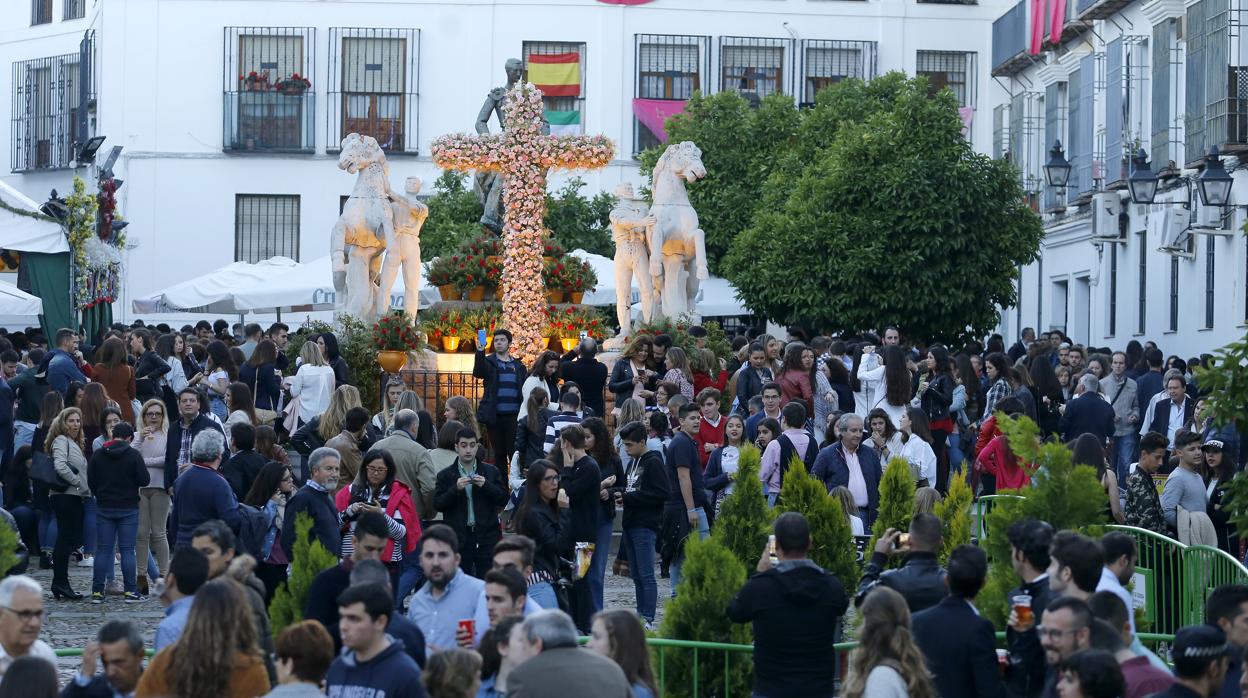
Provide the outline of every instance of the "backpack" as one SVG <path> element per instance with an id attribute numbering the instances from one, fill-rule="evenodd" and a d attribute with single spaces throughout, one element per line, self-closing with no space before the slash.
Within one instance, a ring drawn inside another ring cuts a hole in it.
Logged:
<path id="1" fill-rule="evenodd" d="M 777 439 L 780 445 L 780 458 L 779 465 L 782 485 L 785 475 L 795 453 L 795 446 L 789 438 L 782 433 Z M 808 472 L 813 471 L 813 465 L 818 453 L 813 436 L 808 440 L 805 454 L 800 457 Z"/>
<path id="2" fill-rule="evenodd" d="M 241 520 L 236 539 L 236 547 L 238 551 L 252 556 L 259 561 L 263 559 L 263 550 L 269 527 L 269 520 L 263 508 L 240 503 L 238 504 Z"/>

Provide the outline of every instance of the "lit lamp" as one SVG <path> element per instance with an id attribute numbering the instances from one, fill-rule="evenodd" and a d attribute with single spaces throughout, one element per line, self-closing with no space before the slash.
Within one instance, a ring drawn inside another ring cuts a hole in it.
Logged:
<path id="1" fill-rule="evenodd" d="M 1224 207 L 1228 204 L 1233 180 L 1222 164 L 1218 148 L 1213 146 L 1206 157 L 1204 170 L 1197 178 L 1198 189 L 1202 204 L 1208 206 Z"/>
<path id="2" fill-rule="evenodd" d="M 1149 204 L 1153 203 L 1159 182 L 1158 177 L 1150 168 L 1145 151 L 1142 147 L 1132 160 L 1132 168 L 1128 181 L 1128 186 L 1132 202 L 1139 204 Z"/>
<path id="3" fill-rule="evenodd" d="M 1066 188 L 1072 167 L 1065 157 L 1061 143 L 1058 139 L 1050 151 L 1050 158 L 1044 167 L 1047 186 L 1058 188 Z"/>

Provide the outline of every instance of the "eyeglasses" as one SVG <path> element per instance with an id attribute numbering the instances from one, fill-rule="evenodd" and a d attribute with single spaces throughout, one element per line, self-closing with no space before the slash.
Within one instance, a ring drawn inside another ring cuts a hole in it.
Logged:
<path id="1" fill-rule="evenodd" d="M 161 411 L 151 411 L 144 413 L 143 417 L 163 417 L 164 413 Z"/>
<path id="2" fill-rule="evenodd" d="M 388 468 L 384 467 L 370 467 L 366 468 L 366 471 L 371 474 L 385 474 L 388 472 Z"/>
<path id="3" fill-rule="evenodd" d="M 39 619 L 41 620 L 44 616 L 45 612 L 43 609 L 31 610 L 18 610 L 8 607 L 0 607 L 1 608 L 12 613 L 18 617 L 23 623 L 27 623 L 33 620 Z"/>

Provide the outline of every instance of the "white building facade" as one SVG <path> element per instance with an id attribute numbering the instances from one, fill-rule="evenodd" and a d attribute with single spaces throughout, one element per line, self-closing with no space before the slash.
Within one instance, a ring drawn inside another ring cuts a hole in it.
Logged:
<path id="1" fill-rule="evenodd" d="M 984 116 L 992 123 L 992 154 L 1015 162 L 1034 208 L 1043 214 L 1046 233 L 1039 260 L 1021 270 L 1018 305 L 1002 312 L 1002 331 L 1010 344 L 1022 328 L 1061 329 L 1076 342 L 1122 349 L 1130 340 L 1154 340 L 1164 352 L 1186 358 L 1211 351 L 1243 336 L 1248 316 L 1248 241 L 1241 232 L 1248 203 L 1248 183 L 1238 156 L 1248 152 L 1248 47 L 1243 36 L 1244 0 L 1065 0 L 1059 40 L 1053 43 L 1051 0 L 1023 0 L 993 23 L 993 78 L 1009 90 Z M 1233 178 L 1229 206 L 1203 206 L 1195 185 L 1212 146 Z M 1161 182 L 1152 205 L 1132 203 L 1127 186 L 1133 158 L 1142 149 Z M 1043 167 L 1055 142 L 1060 140 L 1072 169 L 1065 192 L 1046 186 Z M 1036 9 L 1042 13 L 1043 48 L 1037 55 L 1031 52 Z"/>
<path id="2" fill-rule="evenodd" d="M 429 143 L 444 132 L 471 131 L 488 90 L 504 83 L 505 59 L 556 65 L 563 94 L 546 101 L 552 122 L 567 130 L 607 134 L 617 145 L 617 159 L 603 171 L 581 173 L 591 194 L 624 181 L 641 182 L 634 153 L 658 141 L 645 116 L 701 91 L 784 92 L 800 103 L 813 102 L 815 89 L 847 77 L 869 78 L 891 70 L 928 74 L 935 85 L 953 88 L 970 123 L 969 136 L 981 152 L 992 149 L 991 109 L 1006 93 L 990 76 L 991 26 L 1009 0 L 961 3 L 885 0 L 659 0 L 634 7 L 593 0 L 445 2 L 150 0 L 0 0 L 6 19 L 0 27 L 0 89 L 9 127 L 0 131 L 0 150 L 9 156 L 0 178 L 41 202 L 53 188 L 65 193 L 75 172 L 92 181 L 92 167 L 73 168 L 77 144 L 92 136 L 106 136 L 101 156 L 117 145 L 125 147 L 113 171 L 124 183 L 117 208 L 128 219 L 127 286 L 113 311 L 120 318 L 131 317 L 129 299 L 238 260 L 255 261 L 278 254 L 305 261 L 327 254 L 330 230 L 355 179 L 336 168 L 338 142 L 352 130 L 374 135 L 388 152 L 392 182 L 419 175 L 429 191 L 440 172 L 429 159 Z"/>

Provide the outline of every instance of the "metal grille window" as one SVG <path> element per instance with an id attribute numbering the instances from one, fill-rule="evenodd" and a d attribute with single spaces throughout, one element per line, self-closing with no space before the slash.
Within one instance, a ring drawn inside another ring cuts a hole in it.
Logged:
<path id="1" fill-rule="evenodd" d="M 1182 96 L 1177 88 L 1180 67 L 1177 63 L 1178 51 L 1174 38 L 1175 26 L 1174 20 L 1165 20 L 1153 27 L 1151 46 L 1150 84 L 1151 94 L 1151 122 L 1150 157 L 1155 171 L 1159 171 L 1171 161 L 1181 165 L 1182 159 L 1181 149 L 1183 145 L 1181 132 L 1182 120 L 1178 115 L 1182 112 L 1181 103 Z"/>
<path id="2" fill-rule="evenodd" d="M 1141 230 L 1138 234 L 1138 264 L 1137 297 L 1138 310 L 1137 317 L 1137 328 L 1136 333 L 1141 335 L 1145 333 L 1146 325 L 1148 274 L 1148 268 L 1147 261 L 1148 255 L 1147 230 Z"/>
<path id="3" fill-rule="evenodd" d="M 652 109 L 655 105 L 651 100 L 681 102 L 689 99 L 695 91 L 706 92 L 710 58 L 710 36 L 637 34 L 635 38 L 634 129 L 634 152 L 638 153 L 648 148 L 658 146 L 661 142 L 655 131 L 657 119 L 663 119 L 662 112 Z"/>
<path id="4" fill-rule="evenodd" d="M 1217 145 L 1224 151 L 1243 150 L 1248 143 L 1248 48 L 1243 39 L 1243 0 L 1204 0 L 1200 3 L 1204 15 L 1203 116 L 1205 120 L 1205 149 Z M 1193 160 L 1204 154 L 1188 152 L 1187 157 Z"/>
<path id="5" fill-rule="evenodd" d="M 1041 159 L 1047 157 L 1048 150 L 1058 140 L 1069 145 L 1066 133 L 1068 106 L 1068 82 L 1060 82 L 1047 85 L 1044 100 L 1044 137 L 1041 146 Z M 1045 186 L 1043 190 L 1042 211 L 1058 211 L 1065 203 L 1064 192 L 1059 192 L 1058 188 Z"/>
<path id="6" fill-rule="evenodd" d="M 813 104 L 818 90 L 848 78 L 870 80 L 876 76 L 877 42 L 862 41 L 815 40 L 801 40 L 799 47 L 802 81 L 801 103 Z"/>
<path id="7" fill-rule="evenodd" d="M 1028 195 L 1040 191 L 1042 180 L 1042 170 L 1044 150 L 1040 141 L 1042 95 L 1034 92 L 1019 92 L 1012 96 L 1009 104 L 1008 151 L 1010 161 L 1019 169 L 1021 184 Z"/>
<path id="8" fill-rule="evenodd" d="M 585 132 L 586 64 L 586 43 L 527 41 L 522 45 L 522 56 L 528 80 L 538 86 L 544 92 L 543 101 L 552 134 L 580 134 Z"/>
<path id="9" fill-rule="evenodd" d="M 64 20 L 79 19 L 85 17 L 85 8 L 86 0 L 64 0 Z"/>
<path id="10" fill-rule="evenodd" d="M 748 98 L 761 98 L 774 93 L 790 94 L 787 68 L 790 62 L 793 42 L 788 39 L 725 36 L 720 38 L 720 89 L 737 91 Z"/>
<path id="11" fill-rule="evenodd" d="M 960 106 L 965 107 L 975 106 L 976 100 L 975 62 L 977 54 L 973 52 L 929 51 L 919 50 L 916 57 L 916 75 L 928 76 L 929 82 L 929 91 L 934 94 L 946 87 L 952 90 Z"/>
<path id="12" fill-rule="evenodd" d="M 1127 107 L 1128 71 L 1124 38 L 1121 36 L 1108 44 L 1106 56 L 1105 131 L 1106 136 L 1105 155 L 1105 183 L 1113 183 L 1123 181 L 1128 176 L 1126 152 L 1128 147 L 1126 137 L 1125 111 Z"/>
<path id="13" fill-rule="evenodd" d="M 266 195 L 238 194 L 236 198 L 235 223 L 235 261 L 244 261 L 254 263 L 276 256 L 284 256 L 299 261 L 300 217 L 300 197 L 296 195 Z"/>
<path id="14" fill-rule="evenodd" d="M 1169 324 L 1168 328 L 1170 332 L 1176 332 L 1178 328 L 1179 302 L 1179 257 L 1172 254 L 1170 262 L 1170 284 L 1169 307 Z"/>
<path id="15" fill-rule="evenodd" d="M 11 168 L 14 172 L 67 167 L 74 158 L 74 146 L 78 125 L 78 117 L 84 94 L 80 65 L 82 51 L 74 53 L 13 63 L 13 87 L 11 137 Z"/>
<path id="16" fill-rule="evenodd" d="M 1071 175 L 1072 191 L 1082 195 L 1091 192 L 1094 186 L 1094 153 L 1096 142 L 1094 101 L 1096 82 L 1096 60 L 1094 55 L 1089 54 L 1080 59 L 1079 68 L 1070 74 L 1068 95 L 1070 118 L 1069 151 L 1072 168 Z"/>
<path id="17" fill-rule="evenodd" d="M 993 159 L 1000 159 L 1008 158 L 1010 154 L 1009 129 L 1010 124 L 1009 117 L 1010 104 L 999 104 L 994 107 L 993 112 Z"/>
<path id="18" fill-rule="evenodd" d="M 1204 327 L 1210 329 L 1214 328 L 1215 296 L 1215 273 L 1216 251 L 1215 244 L 1218 236 L 1206 235 L 1205 283 L 1205 320 Z"/>
<path id="19" fill-rule="evenodd" d="M 32 0 L 32 4 L 31 25 L 47 24 L 52 22 L 52 0 Z"/>
<path id="20" fill-rule="evenodd" d="M 337 151 L 346 134 L 357 133 L 375 138 L 380 146 L 389 153 L 416 153 L 418 146 L 418 84 L 419 30 L 391 28 L 336 28 L 330 28 L 329 51 L 329 87 L 327 95 L 327 151 Z"/>
<path id="21" fill-rule="evenodd" d="M 1207 59 L 1206 48 L 1205 2 L 1198 2 L 1187 8 L 1186 20 L 1185 97 L 1184 105 L 1185 149 L 1184 155 L 1187 160 L 1195 161 L 1202 157 L 1206 149 L 1205 132 L 1206 122 L 1205 63 Z"/>
<path id="22" fill-rule="evenodd" d="M 1108 320 L 1106 337 L 1114 337 L 1116 333 L 1118 311 L 1117 296 L 1119 285 L 1119 244 L 1110 244 L 1110 273 L 1108 295 Z M 1127 239 L 1129 220 L 1127 216 L 1119 216 L 1118 221 L 1120 238 Z"/>
<path id="23" fill-rule="evenodd" d="M 312 152 L 315 143 L 314 104 L 315 29 L 308 27 L 224 27 L 223 84 L 224 101 L 223 130 L 223 149 L 229 151 L 259 151 Z"/>

